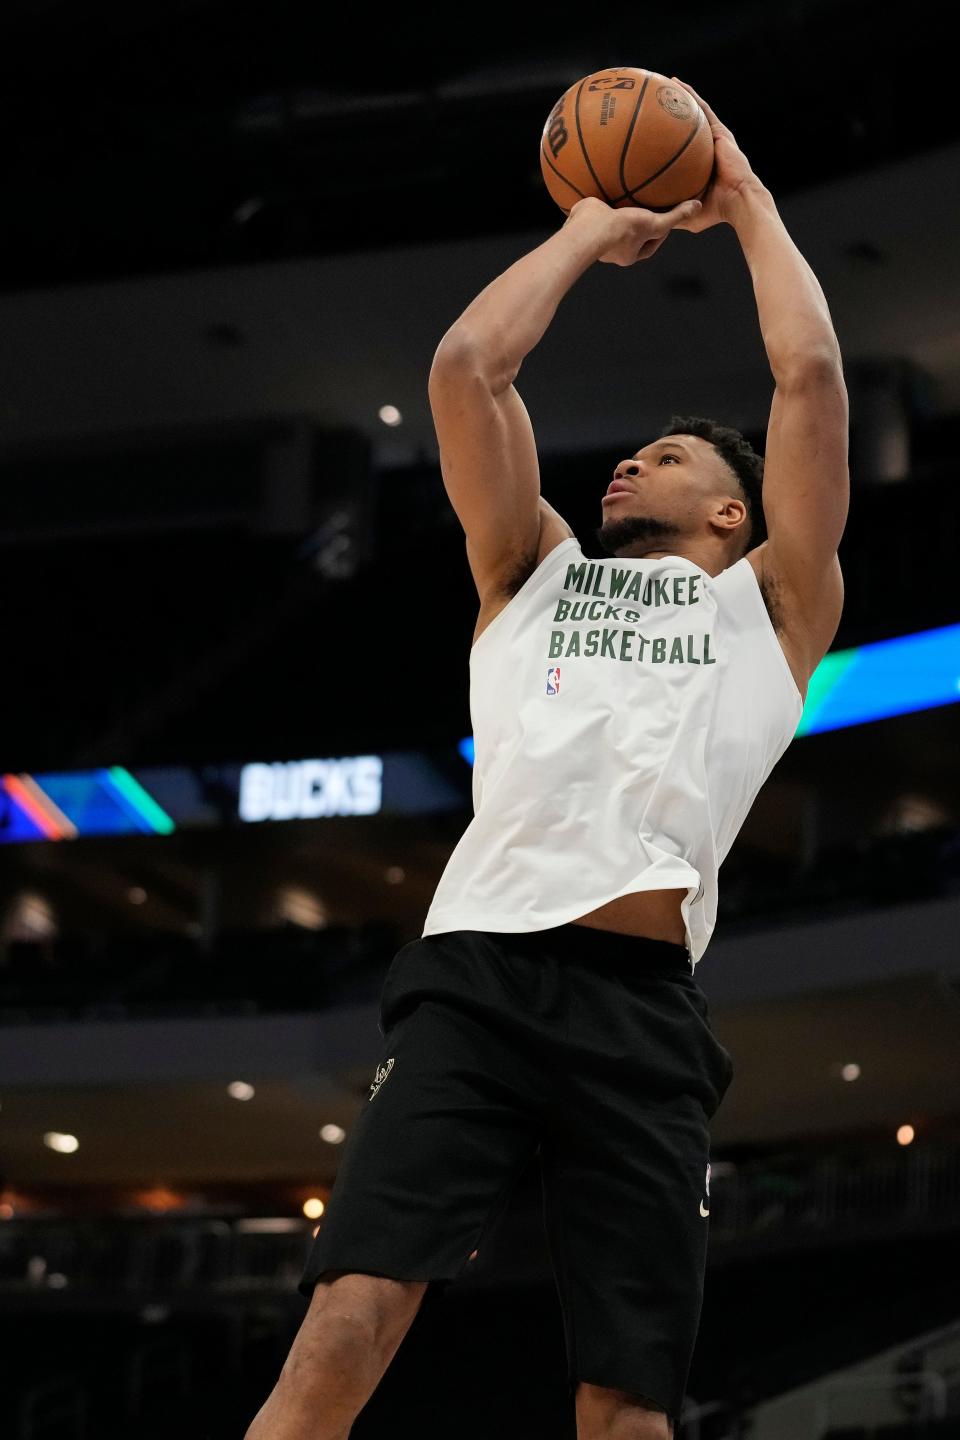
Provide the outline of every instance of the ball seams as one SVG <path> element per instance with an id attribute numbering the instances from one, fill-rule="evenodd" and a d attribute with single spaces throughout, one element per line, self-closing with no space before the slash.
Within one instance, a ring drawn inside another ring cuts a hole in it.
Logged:
<path id="1" fill-rule="evenodd" d="M 631 193 L 626 183 L 625 168 L 626 157 L 649 84 L 650 73 L 646 73 L 643 82 L 625 138 L 621 151 L 619 163 L 620 182 L 623 187 L 623 194 L 620 198 L 624 198 Z"/>
<path id="2" fill-rule="evenodd" d="M 550 156 L 548 155 L 542 140 L 541 142 L 541 159 L 545 161 L 553 173 L 566 185 L 575 192 L 578 197 L 583 198 L 587 198 L 585 194 L 557 168 Z"/>
<path id="3" fill-rule="evenodd" d="M 580 97 L 584 86 L 589 76 L 580 81 L 577 91 L 575 105 L 575 116 L 578 139 L 583 156 L 594 182 L 600 191 L 600 195 L 607 203 L 611 203 L 607 194 L 597 175 L 589 156 L 583 136 L 580 113 Z"/>

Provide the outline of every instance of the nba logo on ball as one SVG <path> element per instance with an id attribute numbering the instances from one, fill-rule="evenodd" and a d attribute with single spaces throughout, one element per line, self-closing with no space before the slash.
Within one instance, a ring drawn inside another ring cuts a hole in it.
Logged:
<path id="1" fill-rule="evenodd" d="M 546 691 L 547 695 L 554 695 L 559 693 L 560 683 L 560 667 L 550 667 L 547 673 L 547 682 Z"/>

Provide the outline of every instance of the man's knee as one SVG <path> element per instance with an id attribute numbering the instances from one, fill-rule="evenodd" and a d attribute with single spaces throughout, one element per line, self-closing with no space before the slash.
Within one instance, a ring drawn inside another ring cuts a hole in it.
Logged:
<path id="1" fill-rule="evenodd" d="M 345 1348 L 365 1348 L 390 1358 L 411 1325 L 430 1282 L 396 1280 L 380 1275 L 330 1270 L 322 1273 L 317 1280 L 300 1333 L 306 1340 L 318 1333 L 336 1333 Z"/>
<path id="2" fill-rule="evenodd" d="M 602 1440 L 613 1435 L 628 1437 L 632 1440 L 672 1440 L 674 1429 L 672 1420 L 657 1402 L 639 1393 L 581 1382 L 577 1386 L 575 1394 L 577 1433 L 578 1440 Z"/>
<path id="3" fill-rule="evenodd" d="M 355 1273 L 326 1271 L 320 1276 L 274 1389 L 248 1429 L 246 1440 L 345 1440 L 356 1417 L 377 1386 L 414 1317 L 429 1282 L 408 1282 Z"/>

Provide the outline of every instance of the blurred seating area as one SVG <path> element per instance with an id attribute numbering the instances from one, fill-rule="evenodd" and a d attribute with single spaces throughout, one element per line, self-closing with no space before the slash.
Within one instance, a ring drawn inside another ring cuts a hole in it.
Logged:
<path id="1" fill-rule="evenodd" d="M 881 835 L 863 836 L 853 843 L 838 843 L 826 838 L 807 863 L 737 847 L 724 864 L 718 899 L 718 923 L 794 917 L 815 913 L 821 917 L 872 906 L 931 898 L 960 892 L 960 829 L 953 825 L 941 825 L 919 830 L 903 830 Z M 729 926 L 718 933 L 730 934 Z"/>
<path id="2" fill-rule="evenodd" d="M 58 1314 L 18 1313 L 14 1324 L 8 1315 L 0 1315 L 6 1381 L 0 1389 L 0 1433 L 12 1440 L 119 1440 L 135 1434 L 139 1440 L 158 1440 L 173 1433 L 192 1440 L 215 1435 L 220 1440 L 242 1435 L 268 1376 L 280 1363 L 277 1320 L 240 1311 L 170 1311 L 159 1305 L 134 1311 L 99 1305 L 78 1311 L 65 1308 Z"/>
<path id="3" fill-rule="evenodd" d="M 63 1440 L 135 1433 L 153 1440 L 161 1417 L 185 1440 L 227 1440 L 238 1435 L 270 1389 L 305 1307 L 295 1288 L 314 1226 L 296 1217 L 103 1218 L 82 1221 L 13 1218 L 0 1226 L 0 1315 L 10 1382 L 0 1400 L 0 1432 L 17 1440 Z M 922 1214 L 904 1205 L 895 1239 L 872 1228 L 863 1190 L 848 1197 L 850 1226 L 844 1234 L 826 1227 L 798 1248 L 712 1246 L 701 1328 L 688 1388 L 688 1419 L 677 1440 L 733 1440 L 748 1409 L 939 1327 L 955 1326 L 960 1207 L 956 1196 L 926 1231 Z M 457 1434 L 475 1440 L 494 1432 L 498 1414 L 530 1406 L 529 1435 L 575 1438 L 565 1407 L 563 1337 L 544 1237 L 531 1244 L 537 1197 L 534 1168 L 463 1276 L 445 1291 L 432 1290 L 383 1385 L 353 1432 L 361 1440 L 390 1419 L 400 1433 L 434 1434 L 441 1416 L 457 1416 Z M 949 1430 L 918 1428 L 928 1419 L 903 1381 L 901 1413 L 910 1428 L 875 1430 L 879 1437 L 950 1434 Z M 741 1173 L 742 1186 L 758 1192 L 753 1222 L 761 1238 L 760 1193 L 778 1184 L 777 1169 L 758 1164 Z M 59 1408 L 73 1417 L 85 1408 L 87 1430 L 54 1423 Z M 960 1399 L 956 1378 L 946 1375 L 949 1405 Z M 830 1440 L 874 1433 L 861 1429 L 830 1431 Z M 721 1175 L 716 1188 L 718 1206 L 730 1179 Z M 420 1414 L 427 1391 L 437 1414 Z M 864 1221 L 855 1234 L 855 1203 Z"/>
<path id="4" fill-rule="evenodd" d="M 188 1014 L 237 1015 L 320 1009 L 339 1003 L 360 1003 L 377 999 L 387 967 L 401 942 L 398 926 L 387 921 L 310 930 L 294 926 L 267 930 L 223 930 L 210 942 L 168 932 L 106 936 L 74 935 L 39 941 L 10 941 L 0 953 L 0 1023 L 30 1023 L 47 1020 L 169 1017 Z"/>
<path id="5" fill-rule="evenodd" d="M 734 1165 L 720 1160 L 714 1165 L 711 1187 L 711 1245 L 752 1250 L 767 1236 L 773 1248 L 805 1243 L 812 1235 L 860 1236 L 899 1227 L 905 1229 L 960 1217 L 960 1147 L 949 1145 L 912 1145 L 891 1156 L 888 1146 L 879 1151 L 860 1150 L 848 1143 L 835 1152 L 787 1154 Z"/>
<path id="6" fill-rule="evenodd" d="M 958 1423 L 956 1418 L 944 1417 L 940 1419 L 925 1419 L 883 1426 L 847 1426 L 831 1428 L 822 1440 L 950 1440 L 958 1434 Z"/>
<path id="7" fill-rule="evenodd" d="M 210 1200 L 203 1211 L 132 1216 L 129 1201 L 83 1219 L 51 1208 L 15 1214 L 0 1224 L 0 1292 L 25 1294 L 96 1291 L 116 1295 L 185 1289 L 223 1294 L 286 1291 L 299 1276 L 316 1224 L 298 1215 L 239 1214 L 250 1207 L 241 1194 L 229 1205 Z M 800 1252 L 847 1239 L 863 1242 L 888 1236 L 932 1233 L 945 1226 L 960 1226 L 960 1144 L 929 1144 L 901 1149 L 892 1157 L 887 1146 L 785 1152 L 744 1161 L 715 1160 L 711 1183 L 711 1258 L 717 1262 Z M 532 1249 L 520 1247 L 513 1268 L 519 1275 L 533 1279 L 545 1256 L 534 1238 Z M 539 1214 L 539 1167 L 533 1163 L 518 1190 L 517 1215 L 524 1209 L 526 1194 Z"/>
<path id="8" fill-rule="evenodd" d="M 0 945 L 0 1025 L 69 1019 L 142 1018 L 196 1014 L 259 1014 L 322 1009 L 335 1004 L 357 1004 L 377 1000 L 390 959 L 408 938 L 396 922 L 378 921 L 355 926 L 333 925 L 311 930 L 293 924 L 271 929 L 223 929 L 208 939 L 170 931 L 63 935 L 37 940 L 12 940 Z M 719 902 L 718 935 L 728 936 L 777 921 L 829 916 L 960 892 L 960 829 L 941 828 L 879 836 L 846 846 L 826 844 L 809 865 L 740 849 L 725 864 Z"/>

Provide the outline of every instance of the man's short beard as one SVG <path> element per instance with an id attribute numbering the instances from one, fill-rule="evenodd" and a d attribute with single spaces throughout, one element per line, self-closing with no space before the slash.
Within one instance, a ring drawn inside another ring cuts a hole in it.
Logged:
<path id="1" fill-rule="evenodd" d="M 594 532 L 596 540 L 607 553 L 613 555 L 620 553 L 625 547 L 637 541 L 658 541 L 681 533 L 681 527 L 673 522 L 649 516 L 632 515 L 618 520 L 607 520 Z M 650 548 L 661 548 L 655 544 Z"/>

